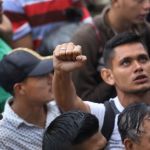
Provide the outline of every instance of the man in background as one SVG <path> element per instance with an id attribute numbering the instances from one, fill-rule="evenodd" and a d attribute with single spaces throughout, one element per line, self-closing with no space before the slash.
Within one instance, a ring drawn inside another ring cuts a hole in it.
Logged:
<path id="1" fill-rule="evenodd" d="M 79 22 L 85 23 L 90 22 L 92 21 L 88 10 L 82 1 L 83 0 L 29 0 L 31 1 L 25 0 L 5 0 L 4 3 L 4 11 L 7 16 L 11 20 L 13 28 L 13 48 L 21 47 L 25 47 L 33 49 L 43 54 L 46 54 L 44 45 L 43 45 L 45 38 L 47 34 L 49 35 L 53 34 L 53 31 L 59 31 L 59 27 L 60 28 L 66 25 L 70 22 L 81 23 Z M 49 41 L 50 44 L 53 41 Z M 72 29 L 70 32 L 73 33 Z M 50 52 L 54 49 L 51 49 L 51 51 Z"/>
<path id="2" fill-rule="evenodd" d="M 145 19 L 150 9 L 150 0 L 111 0 L 111 4 L 105 7 L 101 14 L 94 17 L 94 24 L 88 24 L 81 27 L 71 40 L 74 44 L 82 46 L 82 53 L 87 56 L 87 61 L 85 66 L 81 70 L 76 70 L 73 74 L 73 79 L 78 95 L 84 100 L 99 102 L 103 102 L 111 97 L 114 97 L 116 94 L 114 87 L 107 84 L 103 81 L 100 72 L 104 65 L 103 60 L 103 52 L 106 42 L 110 39 L 115 35 L 126 31 L 130 31 L 139 35 L 145 37 L 145 29 L 148 34 L 147 40 L 150 40 L 150 28 Z"/>
<path id="3" fill-rule="evenodd" d="M 117 93 L 117 97 L 108 99 L 112 105 L 113 111 L 109 111 L 106 108 L 103 103 L 95 103 L 88 101 L 83 102 L 83 100 L 76 94 L 76 90 L 73 83 L 72 78 L 73 71 L 78 69 L 82 69 L 87 59 L 85 55 L 82 55 L 82 51 L 81 46 L 70 43 L 65 43 L 56 47 L 53 57 L 54 69 L 54 73 L 53 84 L 54 94 L 57 101 L 58 106 L 64 111 L 75 110 L 80 110 L 85 112 L 89 112 L 93 114 L 98 118 L 99 122 L 100 129 L 103 135 L 107 138 L 107 150 L 122 150 L 124 149 L 118 129 L 117 123 L 118 117 L 117 113 L 122 112 L 124 108 L 131 104 L 139 102 L 144 102 L 149 104 L 150 94 L 150 60 L 147 48 L 141 37 L 133 33 L 128 32 L 119 34 L 114 37 L 106 44 L 103 55 L 105 67 L 101 70 L 101 74 L 105 82 L 108 84 L 115 86 Z M 116 112 L 113 118 L 114 125 L 111 127 L 111 131 L 110 138 L 106 136 L 108 129 L 109 131 L 109 125 L 105 123 L 105 116 L 107 112 L 108 111 L 108 120 L 112 118 L 112 112 Z M 102 132 L 104 127 L 106 133 Z"/>

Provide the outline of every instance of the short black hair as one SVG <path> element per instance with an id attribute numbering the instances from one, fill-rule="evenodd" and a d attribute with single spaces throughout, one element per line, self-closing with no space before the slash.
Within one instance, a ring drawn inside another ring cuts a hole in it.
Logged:
<path id="1" fill-rule="evenodd" d="M 71 150 L 74 145 L 80 144 L 85 141 L 99 131 L 99 126 L 98 119 L 93 115 L 92 114 L 79 111 L 71 111 L 63 114 L 54 119 L 48 127 L 44 135 L 43 142 L 43 150 L 50 150 L 48 149 L 57 150 Z"/>
<path id="2" fill-rule="evenodd" d="M 3 117 L 1 113 L 0 112 L 0 121 Z"/>
<path id="3" fill-rule="evenodd" d="M 139 139 L 140 135 L 139 137 L 141 130 L 140 132 L 140 127 L 143 122 L 143 121 L 145 118 L 146 117 L 150 117 L 150 105 L 143 103 L 135 103 L 137 104 L 133 104 L 125 108 L 123 112 L 118 116 L 118 128 L 122 139 L 122 143 L 126 138 L 128 138 L 137 143 L 139 142 Z"/>
<path id="4" fill-rule="evenodd" d="M 111 62 L 112 58 L 114 55 L 114 48 L 121 45 L 129 43 L 139 42 L 142 43 L 142 44 L 147 51 L 147 48 L 144 41 L 141 36 L 136 34 L 137 33 L 128 32 L 124 32 L 122 33 L 121 33 L 117 35 L 116 35 L 109 40 L 106 44 L 104 48 L 103 56 L 104 60 L 104 63 L 105 67 L 111 66 Z"/>

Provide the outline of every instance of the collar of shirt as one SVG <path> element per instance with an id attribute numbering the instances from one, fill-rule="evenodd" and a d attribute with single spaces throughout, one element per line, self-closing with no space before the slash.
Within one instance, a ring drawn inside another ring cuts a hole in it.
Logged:
<path id="1" fill-rule="evenodd" d="M 120 102 L 118 98 L 119 97 L 114 97 L 116 98 L 113 98 L 115 105 L 119 111 L 120 112 L 121 112 L 125 109 L 124 108 Z"/>
<path id="2" fill-rule="evenodd" d="M 11 107 L 10 104 L 13 100 L 12 101 L 12 97 L 8 99 L 5 105 L 5 108 L 3 114 L 3 119 L 6 120 L 10 121 L 15 128 L 19 128 L 22 125 L 24 125 L 32 127 L 36 127 L 40 128 L 39 127 L 33 124 L 27 122 L 15 113 Z M 55 101 L 51 101 L 53 102 L 49 102 L 47 105 L 47 116 L 45 128 L 46 128 L 53 119 L 59 115 L 60 115 L 60 113 L 58 107 L 56 105 Z"/>
<path id="3" fill-rule="evenodd" d="M 4 119 L 9 120 L 12 122 L 12 123 L 14 127 L 18 128 L 21 124 L 25 123 L 25 121 L 14 112 L 11 107 L 10 104 L 12 101 L 12 97 L 8 99 L 5 105 L 5 111 L 3 113 L 3 119 L 6 120 Z"/>

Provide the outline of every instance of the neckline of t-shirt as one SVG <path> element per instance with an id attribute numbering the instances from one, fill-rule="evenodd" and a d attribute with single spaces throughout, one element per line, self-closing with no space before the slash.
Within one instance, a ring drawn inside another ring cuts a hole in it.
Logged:
<path id="1" fill-rule="evenodd" d="M 119 97 L 116 97 L 112 100 L 114 100 L 115 105 L 119 112 L 121 112 L 125 109 L 124 108 L 120 102 L 118 98 Z"/>

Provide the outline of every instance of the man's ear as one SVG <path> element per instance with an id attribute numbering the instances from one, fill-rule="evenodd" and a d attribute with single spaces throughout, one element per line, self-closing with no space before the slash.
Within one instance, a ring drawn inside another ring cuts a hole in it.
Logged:
<path id="1" fill-rule="evenodd" d="M 15 93 L 20 93 L 21 95 L 25 93 L 23 84 L 21 83 L 16 83 L 13 88 Z"/>
<path id="2" fill-rule="evenodd" d="M 114 78 L 111 70 L 107 68 L 102 68 L 100 74 L 101 72 L 101 76 L 104 81 L 108 84 L 110 85 L 114 85 L 115 81 L 114 83 Z"/>
<path id="3" fill-rule="evenodd" d="M 125 146 L 125 150 L 133 150 L 134 144 L 132 140 L 128 138 L 126 138 L 123 143 Z"/>

